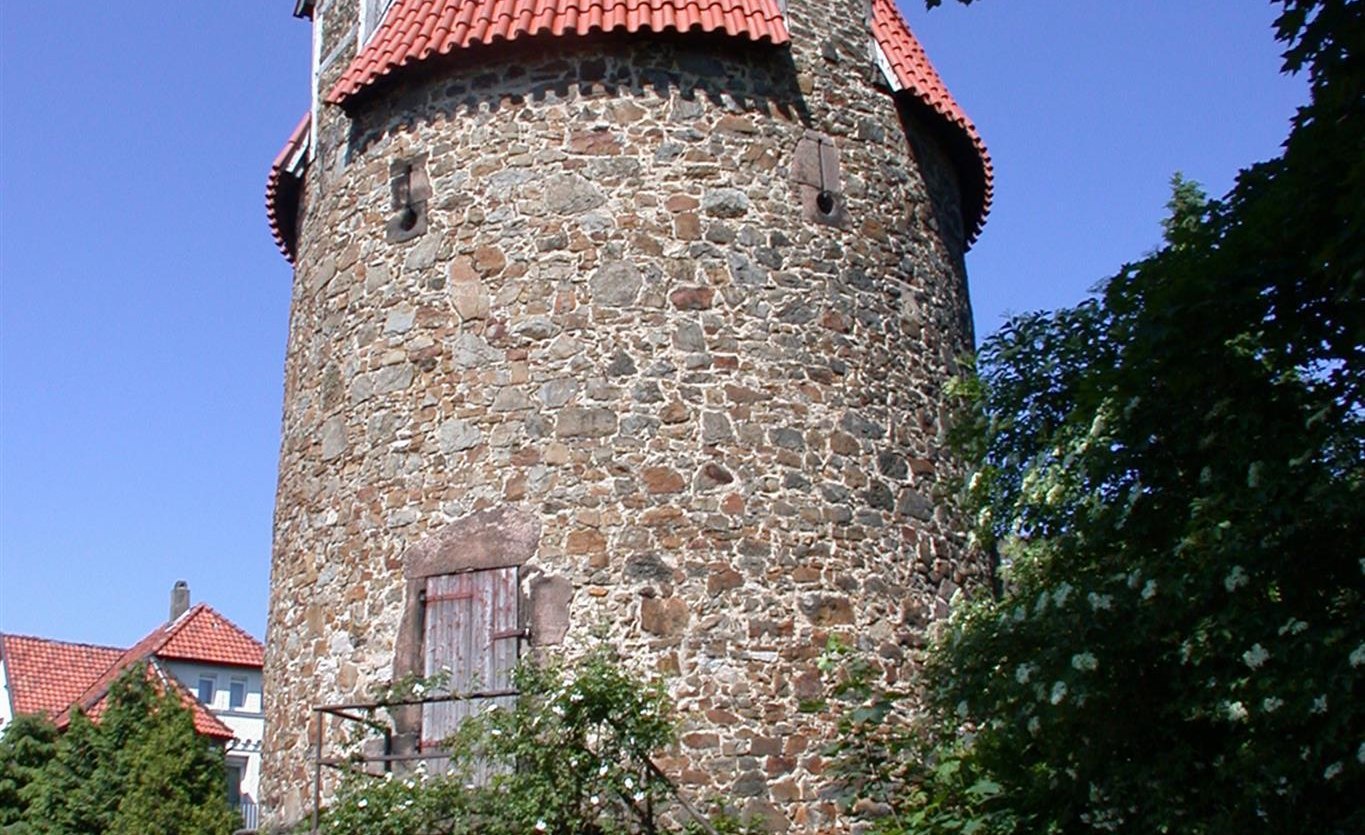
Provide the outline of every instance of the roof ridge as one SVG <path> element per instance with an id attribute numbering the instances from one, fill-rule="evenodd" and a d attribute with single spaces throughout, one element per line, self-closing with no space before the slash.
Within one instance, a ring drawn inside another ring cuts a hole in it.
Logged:
<path id="1" fill-rule="evenodd" d="M 20 633 L 0 632 L 0 640 L 17 638 L 67 646 L 81 647 L 90 649 L 107 650 L 121 652 L 125 652 L 127 648 L 113 645 L 107 645 L 78 641 L 70 641 Z"/>
<path id="2" fill-rule="evenodd" d="M 104 671 L 89 687 L 58 715 L 54 723 L 60 730 L 72 719 L 73 711 L 79 709 L 82 713 L 86 713 L 105 696 L 115 680 L 125 672 L 132 669 L 140 661 L 151 664 L 149 656 L 140 656 L 123 666 L 121 658 Z M 109 674 L 115 672 L 114 676 Z"/>
<path id="3" fill-rule="evenodd" d="M 170 620 L 164 625 L 168 626 L 173 626 L 179 622 L 188 620 L 206 608 L 207 604 L 200 602 L 187 607 L 181 614 Z"/>
<path id="4" fill-rule="evenodd" d="M 141 660 L 146 660 L 167 643 L 168 624 L 162 624 L 126 650 L 77 697 L 61 716 L 69 716 L 72 707 L 80 706 L 84 708 L 88 700 L 93 705 L 106 692 L 114 679 Z M 194 610 L 193 606 L 187 613 Z"/>

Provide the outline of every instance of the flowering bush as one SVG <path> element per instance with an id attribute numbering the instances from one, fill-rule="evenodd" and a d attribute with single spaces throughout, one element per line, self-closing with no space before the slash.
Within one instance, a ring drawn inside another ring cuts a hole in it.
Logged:
<path id="1" fill-rule="evenodd" d="M 675 742 L 669 702 L 659 681 L 644 682 L 625 673 L 605 651 L 597 651 L 570 667 L 524 663 L 513 674 L 519 695 L 513 708 L 489 709 L 465 721 L 448 743 L 452 767 L 445 773 L 428 773 L 419 767 L 404 775 L 376 777 L 358 772 L 348 774 L 322 820 L 322 832 L 336 835 L 364 832 L 368 835 L 501 835 L 617 833 L 725 829 L 730 822 L 721 818 L 704 819 L 686 810 L 672 783 L 652 762 L 650 754 Z M 415 682 L 408 682 L 403 692 L 412 693 Z"/>

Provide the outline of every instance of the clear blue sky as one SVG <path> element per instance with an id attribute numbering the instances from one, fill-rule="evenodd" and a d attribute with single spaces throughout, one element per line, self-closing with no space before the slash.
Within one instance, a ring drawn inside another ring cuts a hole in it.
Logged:
<path id="1" fill-rule="evenodd" d="M 165 616 L 172 581 L 185 577 L 194 593 L 258 636 L 264 632 L 290 272 L 268 237 L 262 198 L 266 169 L 307 104 L 308 30 L 290 15 L 292 0 L 186 3 L 49 0 L 9 3 L 0 14 L 0 630 L 99 643 L 130 644 Z M 929 14 L 915 0 L 901 5 L 955 95 L 979 125 L 997 165 L 996 202 L 984 234 L 968 260 L 979 337 L 996 328 L 1006 313 L 1077 303 L 1095 282 L 1156 245 L 1170 174 L 1178 169 L 1222 194 L 1241 165 L 1274 155 L 1306 84 L 1278 76 L 1279 51 L 1271 36 L 1272 5 L 1244 0 L 983 0 L 966 9 L 951 2 Z"/>

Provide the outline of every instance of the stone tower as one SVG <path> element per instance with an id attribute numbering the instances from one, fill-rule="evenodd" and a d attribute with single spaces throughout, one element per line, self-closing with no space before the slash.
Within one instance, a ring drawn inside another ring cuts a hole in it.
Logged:
<path id="1" fill-rule="evenodd" d="M 313 21 L 315 104 L 271 169 L 267 200 L 273 232 L 295 269 L 287 358 L 266 666 L 268 729 L 262 802 L 275 822 L 299 820 L 312 806 L 312 706 L 369 700 L 376 684 L 416 671 L 442 652 L 430 624 L 454 618 L 486 672 L 528 652 L 574 653 L 605 639 L 634 665 L 664 675 L 681 713 L 682 744 L 662 761 L 695 794 L 726 795 L 782 830 L 838 829 L 833 806 L 820 798 L 821 745 L 830 717 L 797 709 L 821 691 L 814 661 L 830 634 L 843 635 L 898 669 L 956 588 L 983 570 L 964 560 L 956 525 L 938 502 L 953 470 L 942 451 L 944 385 L 972 338 L 963 257 L 988 208 L 992 170 L 978 135 L 941 83 L 890 0 L 300 0 L 295 13 Z M 437 609 L 442 581 L 477 589 L 464 609 Z M 424 738 L 420 718 L 399 731 Z"/>

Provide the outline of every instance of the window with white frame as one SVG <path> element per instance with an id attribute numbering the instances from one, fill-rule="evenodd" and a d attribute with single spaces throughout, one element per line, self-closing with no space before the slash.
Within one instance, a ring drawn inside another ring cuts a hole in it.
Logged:
<path id="1" fill-rule="evenodd" d="M 246 702 L 247 684 L 247 679 L 243 676 L 231 676 L 229 683 L 229 709 L 239 709 L 244 707 Z"/>
<path id="2" fill-rule="evenodd" d="M 198 680 L 197 693 L 198 700 L 203 704 L 207 706 L 212 706 L 216 693 L 217 681 L 215 676 L 205 675 L 201 675 Z"/>

